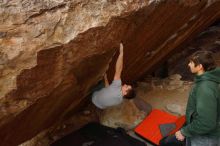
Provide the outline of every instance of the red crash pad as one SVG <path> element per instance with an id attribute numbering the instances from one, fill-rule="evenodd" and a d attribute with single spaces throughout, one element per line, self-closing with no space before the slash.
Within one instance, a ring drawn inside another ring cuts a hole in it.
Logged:
<path id="1" fill-rule="evenodd" d="M 159 145 L 159 142 L 163 137 L 160 130 L 159 126 L 163 124 L 165 124 L 174 123 L 176 126 L 176 128 L 170 132 L 169 131 L 169 135 L 173 134 L 182 127 L 185 122 L 185 116 L 178 117 L 174 115 L 168 113 L 157 109 L 154 109 L 135 129 L 135 132 L 144 138 L 157 145 Z"/>

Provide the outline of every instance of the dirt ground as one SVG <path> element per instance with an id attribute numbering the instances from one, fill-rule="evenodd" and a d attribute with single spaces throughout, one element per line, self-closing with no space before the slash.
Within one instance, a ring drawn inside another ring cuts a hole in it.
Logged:
<path id="1" fill-rule="evenodd" d="M 153 109 L 161 109 L 168 112 L 178 115 L 184 115 L 185 113 L 186 104 L 188 99 L 189 90 L 182 91 L 176 90 L 171 90 L 171 91 L 164 89 L 158 90 L 154 90 L 146 92 L 145 89 L 141 88 L 137 88 L 138 96 L 148 103 L 151 104 Z"/>

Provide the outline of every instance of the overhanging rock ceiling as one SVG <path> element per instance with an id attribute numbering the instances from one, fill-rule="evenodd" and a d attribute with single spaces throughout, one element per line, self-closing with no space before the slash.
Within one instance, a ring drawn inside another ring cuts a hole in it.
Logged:
<path id="1" fill-rule="evenodd" d="M 182 44 L 188 39 L 193 37 L 215 21 L 220 18 L 220 0 L 162 0 L 104 0 L 100 1 L 96 0 L 92 1 L 86 0 L 16 0 L 6 1 L 2 0 L 0 4 L 0 86 L 0 129 L 1 145 L 16 145 L 32 137 L 44 129 L 49 127 L 55 123 L 61 121 L 64 116 L 71 110 L 77 109 L 78 106 L 88 93 L 89 89 L 101 79 L 119 46 L 121 40 L 124 44 L 125 52 L 123 76 L 123 80 L 130 82 L 135 81 L 151 70 L 171 52 Z M 110 65 L 110 76 L 113 69 L 113 65 Z"/>

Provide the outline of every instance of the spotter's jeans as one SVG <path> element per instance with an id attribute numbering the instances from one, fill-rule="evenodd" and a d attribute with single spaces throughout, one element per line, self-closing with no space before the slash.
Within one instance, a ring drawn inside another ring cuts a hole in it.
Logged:
<path id="1" fill-rule="evenodd" d="M 186 142 L 186 146 L 220 146 L 220 138 L 213 138 L 202 136 L 197 136 L 193 137 L 187 138 Z"/>

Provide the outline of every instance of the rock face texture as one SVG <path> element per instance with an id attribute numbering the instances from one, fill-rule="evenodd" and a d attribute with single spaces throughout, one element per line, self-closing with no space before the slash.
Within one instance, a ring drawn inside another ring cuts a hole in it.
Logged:
<path id="1" fill-rule="evenodd" d="M 189 70 L 187 65 L 189 61 L 188 61 L 191 54 L 196 51 L 205 50 L 213 52 L 216 60 L 217 65 L 220 66 L 220 23 L 219 21 L 215 23 L 210 27 L 206 29 L 189 42 L 187 43 L 186 43 L 179 48 L 179 52 L 177 53 L 168 60 L 168 66 L 169 74 L 176 74 L 176 73 L 181 75 L 183 80 L 191 80 L 195 77 L 194 76 Z"/>
<path id="2" fill-rule="evenodd" d="M 220 1 L 216 0 L 182 0 L 178 1 L 168 0 L 104 0 L 100 1 L 78 0 L 13 0 L 9 1 L 5 0 L 0 0 L 0 114 L 0 129 L 1 145 L 8 146 L 16 145 L 34 136 L 41 131 L 66 118 L 73 112 L 78 109 L 89 93 L 89 89 L 101 79 L 113 57 L 121 41 L 124 43 L 125 53 L 123 76 L 123 80 L 128 82 L 135 81 L 157 66 L 160 61 L 166 60 L 171 52 L 189 38 L 193 37 L 215 21 L 220 18 Z M 110 75 L 112 75 L 114 66 L 110 65 Z"/>
<path id="3" fill-rule="evenodd" d="M 148 111 L 140 111 L 132 100 L 124 100 L 121 105 L 120 105 L 107 109 L 102 113 L 100 122 L 104 125 L 115 128 L 120 127 L 124 128 L 126 130 L 130 130 L 134 128 L 145 118 L 148 113 L 145 113 Z"/>

